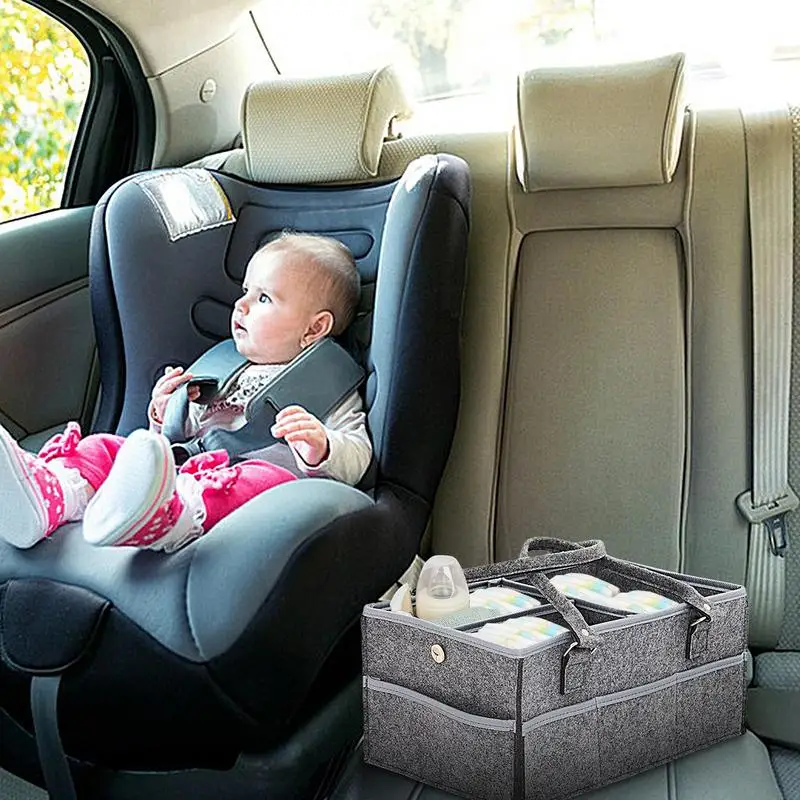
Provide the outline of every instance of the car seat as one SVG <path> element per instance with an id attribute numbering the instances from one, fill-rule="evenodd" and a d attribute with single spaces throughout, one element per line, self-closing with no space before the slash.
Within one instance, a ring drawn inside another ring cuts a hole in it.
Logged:
<path id="1" fill-rule="evenodd" d="M 251 85 L 243 101 L 243 133 L 250 180 L 201 169 L 159 169 L 129 177 L 108 190 L 95 210 L 89 249 L 92 304 L 101 366 L 102 394 L 94 429 L 127 433 L 144 425 L 151 386 L 167 364 L 188 364 L 215 342 L 228 336 L 228 318 L 250 256 L 257 247 L 286 228 L 335 235 L 353 251 L 362 279 L 361 311 L 344 342 L 366 368 L 365 401 L 377 465 L 371 494 L 332 481 L 315 478 L 284 484 L 252 500 L 197 541 L 171 555 L 123 547 L 91 548 L 75 522 L 27 551 L 0 542 L 0 764 L 14 773 L 67 795 L 59 736 L 80 797 L 160 796 L 297 797 L 325 753 L 323 742 L 359 712 L 348 699 L 358 667 L 356 623 L 363 606 L 389 586 L 417 552 L 454 432 L 459 394 L 459 332 L 465 271 L 470 185 L 468 168 L 460 158 L 441 154 L 420 156 L 398 180 L 375 180 L 383 141 L 393 119 L 408 112 L 408 104 L 392 70 L 315 80 L 280 79 Z M 45 774 L 37 766 L 34 719 Z M 216 781 L 198 770 L 218 770 Z"/>

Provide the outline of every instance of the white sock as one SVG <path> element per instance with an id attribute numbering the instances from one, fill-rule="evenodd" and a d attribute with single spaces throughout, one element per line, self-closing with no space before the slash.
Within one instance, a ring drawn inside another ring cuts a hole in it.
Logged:
<path id="1" fill-rule="evenodd" d="M 202 487 L 191 475 L 179 473 L 176 477 L 176 490 L 183 504 L 183 509 L 171 531 L 153 543 L 151 549 L 173 552 L 203 534 L 203 524 L 206 518 L 206 510 L 202 497 Z"/>
<path id="2" fill-rule="evenodd" d="M 47 468 L 53 473 L 58 480 L 63 492 L 65 508 L 64 515 L 64 522 L 82 519 L 86 506 L 95 492 L 91 485 L 80 473 L 78 469 L 67 467 L 60 460 L 46 462 Z"/>

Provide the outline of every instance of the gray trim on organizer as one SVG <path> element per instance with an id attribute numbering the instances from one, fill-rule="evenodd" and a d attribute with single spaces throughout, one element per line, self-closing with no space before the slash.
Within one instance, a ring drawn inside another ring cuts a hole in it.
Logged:
<path id="1" fill-rule="evenodd" d="M 563 644 L 565 638 L 574 639 L 569 630 L 544 641 L 536 642 L 525 648 L 508 648 L 493 642 L 481 639 L 469 632 L 439 625 L 429 621 L 388 610 L 389 604 L 385 602 L 366 606 L 363 612 L 364 616 L 370 617 L 448 637 L 508 657 L 524 658 L 535 652 Z M 632 614 L 620 619 L 615 619 L 591 625 L 590 629 L 598 633 L 650 623 L 655 619 L 667 618 L 685 613 L 691 607 L 684 603 L 677 603 L 675 607 L 653 612 Z M 739 587 L 705 599 L 713 607 L 745 597 L 746 589 Z M 619 611 L 608 607 L 609 612 Z M 532 610 L 538 611 L 545 606 Z"/>
<path id="2" fill-rule="evenodd" d="M 498 719 L 476 715 L 461 711 L 448 705 L 410 689 L 374 678 L 364 677 L 363 682 L 366 689 L 393 695 L 430 708 L 454 720 L 470 726 L 491 730 L 504 731 L 515 731 L 516 723 L 515 719 Z"/>
<path id="3" fill-rule="evenodd" d="M 737 590 L 744 591 L 745 587 L 728 581 L 690 574 L 660 569 L 658 568 L 636 562 L 630 562 L 637 566 L 645 568 L 657 573 L 661 573 L 688 583 L 708 588 L 727 590 Z"/>
<path id="4" fill-rule="evenodd" d="M 675 686 L 676 682 L 676 673 L 663 678 L 649 683 L 634 687 L 610 694 L 597 697 L 595 701 L 598 708 L 602 708 L 612 706 L 633 699 L 649 695 L 671 687 Z M 712 662 L 715 667 L 723 662 Z M 694 672 L 694 670 L 687 670 L 687 672 Z M 691 675 L 692 679 L 698 675 Z"/>
<path id="5" fill-rule="evenodd" d="M 746 654 L 744 651 L 742 654 L 730 657 L 696 667 L 692 669 L 681 672 L 675 674 L 676 683 L 680 683 L 702 675 L 730 667 L 744 664 L 746 660 Z"/>
<path id="6" fill-rule="evenodd" d="M 536 729 L 552 722 L 586 712 L 594 708 L 603 708 L 653 693 L 702 676 L 707 674 L 742 665 L 745 659 L 745 653 L 733 656 L 688 670 L 674 674 L 650 683 L 595 698 L 548 712 L 522 723 L 521 730 L 523 736 Z"/>
<path id="7" fill-rule="evenodd" d="M 371 617 L 417 629 L 421 629 L 433 634 L 449 637 L 476 647 L 496 653 L 506 657 L 513 657 L 522 658 L 539 649 L 544 649 L 563 644 L 565 637 L 570 640 L 575 640 L 569 630 L 557 635 L 548 640 L 534 643 L 528 647 L 518 649 L 505 647 L 489 641 L 481 639 L 473 634 L 453 628 L 443 626 L 415 617 L 410 617 L 396 612 L 384 611 L 368 606 L 364 610 L 364 616 Z"/>
<path id="8" fill-rule="evenodd" d="M 558 720 L 584 713 L 597 707 L 597 700 L 593 697 L 592 699 L 547 712 L 522 723 L 521 730 L 523 737 L 533 730 Z"/>

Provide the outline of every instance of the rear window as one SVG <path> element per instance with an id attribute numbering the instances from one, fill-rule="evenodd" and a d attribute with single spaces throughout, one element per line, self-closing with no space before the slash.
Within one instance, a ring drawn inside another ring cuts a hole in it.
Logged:
<path id="1" fill-rule="evenodd" d="M 787 99 L 796 99 L 800 85 L 800 0 L 792 0 L 552 0 L 337 0 L 263 0 L 253 13 L 280 72 L 292 75 L 321 75 L 368 69 L 390 61 L 398 67 L 419 104 L 412 127 L 426 131 L 506 128 L 514 109 L 514 78 L 518 72 L 542 66 L 603 63 L 649 58 L 676 51 L 688 53 L 688 96 L 694 106 L 737 106 L 763 97 L 765 90 Z"/>

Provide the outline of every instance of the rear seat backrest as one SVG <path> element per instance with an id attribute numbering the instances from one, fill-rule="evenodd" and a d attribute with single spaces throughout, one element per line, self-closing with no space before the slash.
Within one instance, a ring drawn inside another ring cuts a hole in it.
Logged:
<path id="1" fill-rule="evenodd" d="M 495 558 L 510 558 L 531 532 L 575 539 L 600 536 L 614 553 L 647 563 L 743 582 L 747 555 L 747 526 L 737 512 L 733 499 L 749 484 L 750 317 L 746 169 L 742 123 L 737 111 L 683 114 L 681 97 L 683 58 L 674 56 L 601 70 L 548 70 L 524 75 L 519 84 L 520 116 L 516 144 L 518 183 L 511 181 L 511 207 L 520 242 L 511 266 L 510 343 L 498 480 Z"/>
<path id="2" fill-rule="evenodd" d="M 673 57 L 642 64 L 592 70 L 550 70 L 523 78 L 519 127 L 510 144 L 505 133 L 425 135 L 385 140 L 376 179 L 397 177 L 420 153 L 443 151 L 458 154 L 472 166 L 473 210 L 464 316 L 461 405 L 456 436 L 434 508 L 432 550 L 456 554 L 467 565 L 513 555 L 526 535 L 554 533 L 576 539 L 603 535 L 613 553 L 742 583 L 746 573 L 747 527 L 732 501 L 749 483 L 750 324 L 746 165 L 741 117 L 735 110 L 697 112 L 693 130 L 681 107 L 682 59 Z M 204 165 L 251 178 L 242 150 L 203 159 Z M 689 230 L 693 257 L 689 274 L 679 232 Z M 509 152 L 516 145 L 525 191 Z M 504 367 L 509 350 L 511 371 L 504 399 Z M 511 349 L 507 341 L 512 321 L 515 333 Z M 513 244 L 511 213 L 517 221 Z"/>
<path id="3" fill-rule="evenodd" d="M 689 223 L 693 256 L 691 315 L 687 328 L 691 337 L 691 446 L 688 456 L 689 479 L 682 569 L 693 574 L 717 576 L 742 583 L 745 579 L 748 548 L 748 525 L 735 506 L 735 498 L 750 485 L 752 379 L 751 374 L 752 346 L 751 291 L 746 160 L 742 119 L 738 110 L 705 110 L 697 113 Z"/>
<path id="4" fill-rule="evenodd" d="M 520 239 L 512 274 L 510 344 L 497 493 L 496 559 L 511 558 L 531 532 L 574 539 L 602 537 L 612 554 L 675 569 L 681 563 L 685 467 L 688 437 L 686 308 L 691 271 L 685 251 L 685 225 L 691 173 L 693 120 L 681 113 L 682 55 L 603 70 L 537 70 L 520 77 L 516 156 L 520 184 L 511 187 L 511 207 Z"/>

